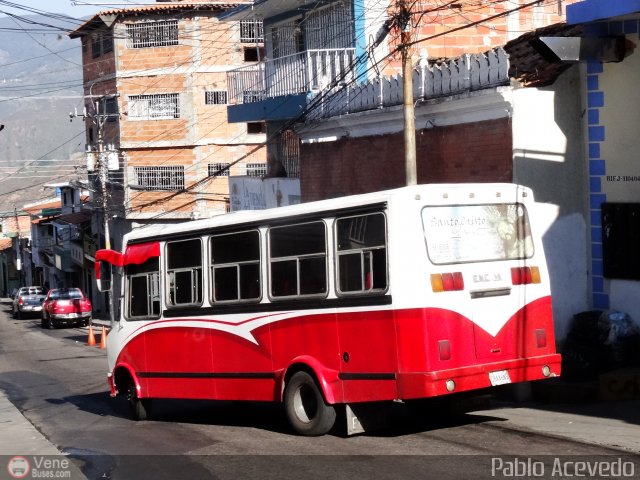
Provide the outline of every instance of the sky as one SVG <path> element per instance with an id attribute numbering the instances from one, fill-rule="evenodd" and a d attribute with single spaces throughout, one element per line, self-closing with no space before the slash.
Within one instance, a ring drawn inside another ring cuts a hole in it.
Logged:
<path id="1" fill-rule="evenodd" d="M 111 2 L 108 0 L 18 0 L 4 1 L 0 0 L 0 12 L 6 11 L 14 14 L 23 15 L 31 13 L 20 9 L 7 6 L 9 4 L 16 4 L 55 13 L 60 13 L 77 18 L 90 16 L 101 10 L 117 8 L 124 8 L 135 5 L 155 3 L 155 0 L 112 0 Z M 71 5 L 75 3 L 78 5 Z"/>

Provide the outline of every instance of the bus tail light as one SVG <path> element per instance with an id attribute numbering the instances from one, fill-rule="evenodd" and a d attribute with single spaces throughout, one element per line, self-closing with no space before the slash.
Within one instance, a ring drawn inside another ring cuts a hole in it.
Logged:
<path id="1" fill-rule="evenodd" d="M 515 267 L 511 269 L 511 276 L 513 285 L 518 285 L 537 284 L 541 283 L 541 280 L 539 268 L 534 266 L 535 267 Z"/>
<path id="2" fill-rule="evenodd" d="M 537 348 L 545 348 L 547 345 L 547 338 L 545 329 L 536 329 L 535 333 L 536 339 L 536 344 Z"/>
<path id="3" fill-rule="evenodd" d="M 464 290 L 464 280 L 461 272 L 452 272 L 454 273 L 431 274 L 431 283 L 433 292 L 458 291 Z"/>

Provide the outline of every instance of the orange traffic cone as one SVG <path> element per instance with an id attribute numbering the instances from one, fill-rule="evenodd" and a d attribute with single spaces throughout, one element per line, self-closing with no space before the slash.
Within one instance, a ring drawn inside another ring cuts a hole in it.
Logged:
<path id="1" fill-rule="evenodd" d="M 105 349 L 106 347 L 106 337 L 107 335 L 106 328 L 104 325 L 102 328 L 101 336 L 100 347 L 101 349 Z"/>
<path id="2" fill-rule="evenodd" d="M 90 346 L 95 346 L 96 344 L 96 342 L 92 326 L 90 323 L 89 328 L 88 338 L 87 345 Z"/>

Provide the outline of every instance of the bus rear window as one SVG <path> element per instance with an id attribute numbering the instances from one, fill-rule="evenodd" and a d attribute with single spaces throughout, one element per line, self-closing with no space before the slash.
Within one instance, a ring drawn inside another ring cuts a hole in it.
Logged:
<path id="1" fill-rule="evenodd" d="M 432 264 L 442 264 L 480 262 L 532 258 L 534 250 L 529 221 L 525 206 L 521 204 L 495 204 L 491 205 L 457 205 L 425 207 L 422 212 L 422 219 L 428 254 Z"/>

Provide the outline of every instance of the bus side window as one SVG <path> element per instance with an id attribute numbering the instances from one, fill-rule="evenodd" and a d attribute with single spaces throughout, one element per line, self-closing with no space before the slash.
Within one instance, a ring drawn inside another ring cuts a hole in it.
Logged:
<path id="1" fill-rule="evenodd" d="M 127 305 L 126 315 L 129 319 L 156 318 L 160 316 L 159 273 L 159 261 L 157 257 L 151 258 L 142 264 L 138 265 L 134 264 L 126 266 L 124 271 L 125 277 L 126 292 L 125 294 Z"/>
<path id="2" fill-rule="evenodd" d="M 210 294 L 213 303 L 228 302 L 258 301 L 261 297 L 260 270 L 260 233 L 256 230 L 211 236 L 210 242 L 210 255 L 211 261 L 210 270 L 212 290 Z"/>
<path id="3" fill-rule="evenodd" d="M 274 227 L 269 230 L 269 247 L 270 291 L 272 297 L 313 296 L 326 295 L 328 290 L 327 283 L 327 263 L 326 230 L 324 222 L 314 222 L 278 227 Z"/>
<path id="4" fill-rule="evenodd" d="M 337 270 L 337 281 L 338 293 L 346 294 L 353 293 L 382 292 L 387 288 L 386 228 L 385 216 L 381 213 L 370 214 L 340 218 L 336 220 Z"/>
<path id="5" fill-rule="evenodd" d="M 202 293 L 203 288 L 202 283 L 202 243 L 200 239 L 192 239 L 180 241 L 168 242 L 166 246 L 168 286 L 167 297 L 168 306 L 197 305 L 201 305 L 203 296 Z"/>

